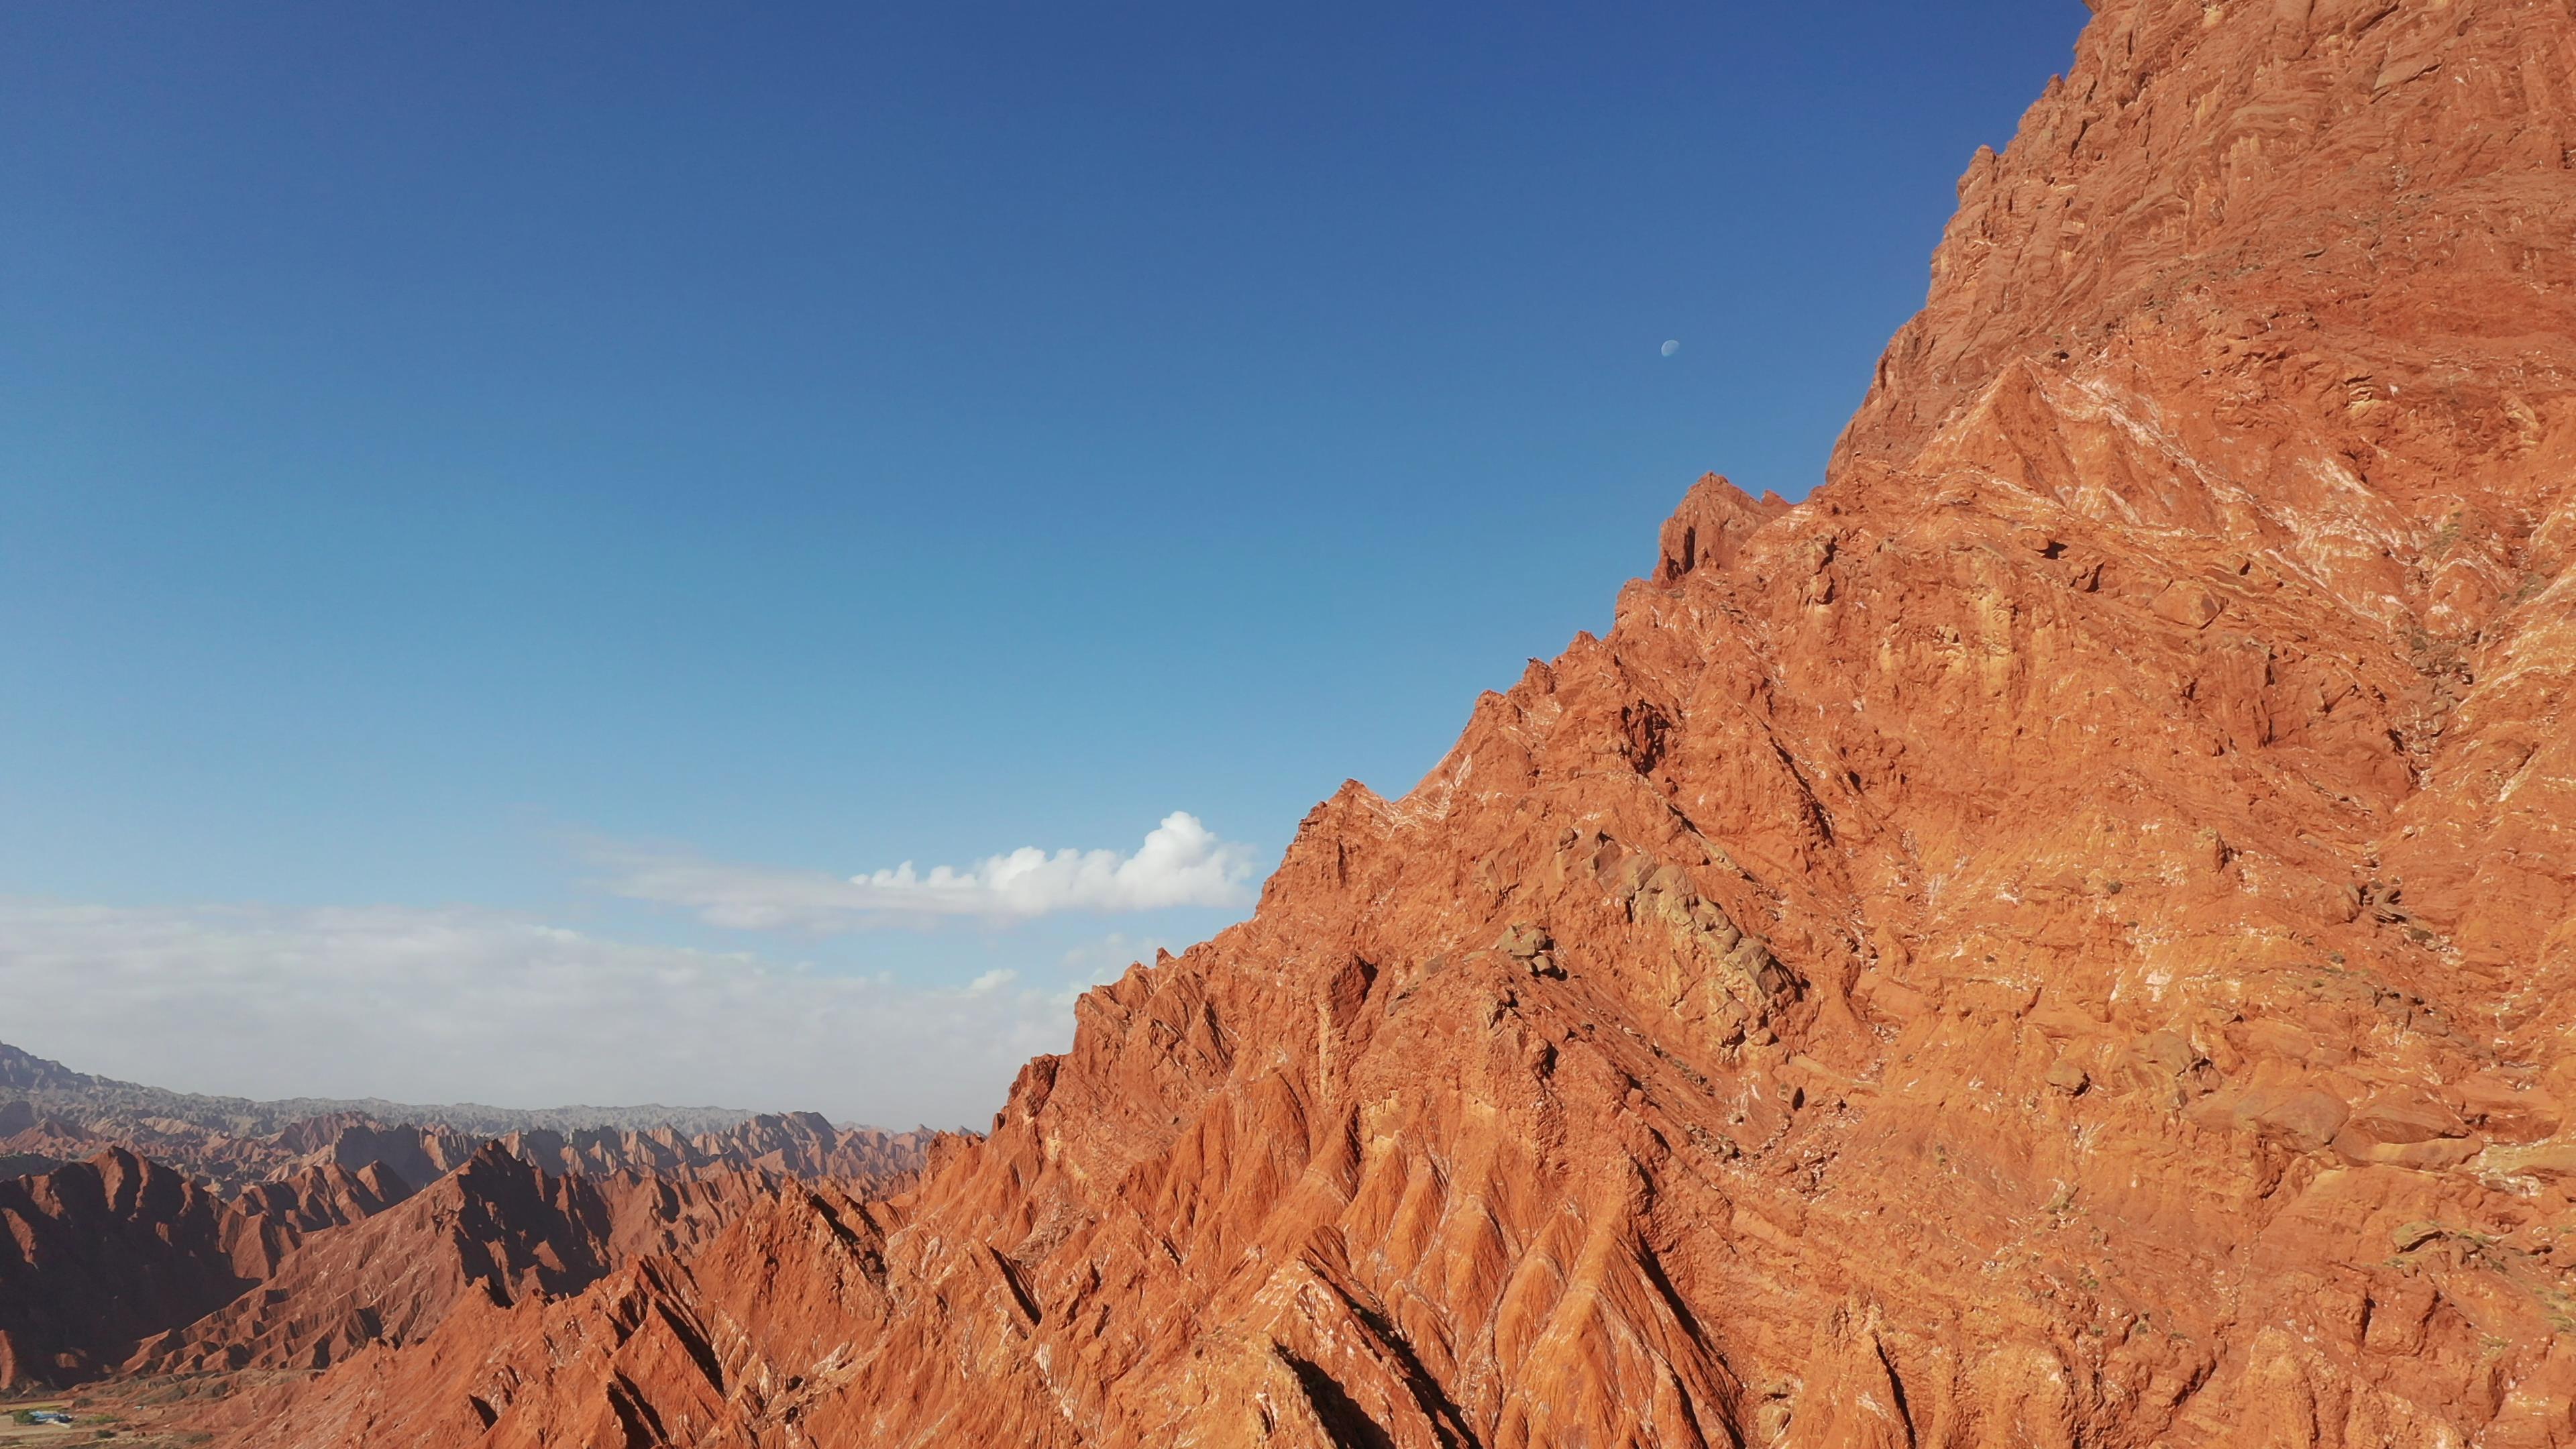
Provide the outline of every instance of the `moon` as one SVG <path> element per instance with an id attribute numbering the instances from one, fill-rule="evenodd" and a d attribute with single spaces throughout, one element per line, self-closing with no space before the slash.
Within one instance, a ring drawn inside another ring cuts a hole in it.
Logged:
<path id="1" fill-rule="evenodd" d="M 1675 356 L 1681 345 L 1678 340 L 1667 340 L 1661 344 L 1660 352 L 1662 356 L 1667 357 Z"/>

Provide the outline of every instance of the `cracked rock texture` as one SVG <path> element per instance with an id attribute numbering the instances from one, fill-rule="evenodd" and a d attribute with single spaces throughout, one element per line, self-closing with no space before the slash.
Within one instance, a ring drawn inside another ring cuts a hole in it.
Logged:
<path id="1" fill-rule="evenodd" d="M 744 1211 L 696 1251 L 647 1254 L 577 1295 L 463 1302 L 429 1333 L 229 1401 L 228 1442 L 246 1445 L 1801 1446 L 2551 1445 L 2576 1443 L 2576 1216 L 2576 715 L 2576 105 L 2576 7 L 2565 0 L 2100 0 L 2072 68 L 1965 177 L 1924 310 L 1893 342 L 1821 488 L 1796 508 L 1704 479 L 1682 503 L 1615 624 L 1479 702 L 1455 750 L 1401 799 L 1349 785 L 1308 816 L 1250 922 L 1085 996 L 1072 1051 L 1029 1064 L 987 1140 L 939 1146 L 919 1186 L 885 1203 L 793 1190 Z"/>

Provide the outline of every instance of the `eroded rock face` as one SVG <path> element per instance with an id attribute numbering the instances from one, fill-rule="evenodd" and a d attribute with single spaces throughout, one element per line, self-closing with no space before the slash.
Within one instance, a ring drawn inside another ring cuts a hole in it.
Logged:
<path id="1" fill-rule="evenodd" d="M 504 1307 L 576 1294 L 633 1259 L 694 1249 L 727 1221 L 779 1192 L 778 1179 L 761 1172 L 683 1181 L 625 1174 L 602 1178 L 560 1177 L 538 1170 L 495 1141 L 428 1189 L 334 1231 L 314 1234 L 265 1276 L 255 1291 L 142 1347 L 129 1368 L 147 1374 L 324 1367 L 371 1344 L 399 1345 L 427 1336 L 467 1301 Z"/>
<path id="2" fill-rule="evenodd" d="M 757 1114 L 725 1131 L 686 1136 L 669 1129 L 646 1132 L 585 1131 L 566 1134 L 547 1131 L 518 1132 L 499 1139 L 511 1153 L 554 1174 L 642 1172 L 669 1177 L 725 1175 L 749 1169 L 840 1182 L 856 1190 L 886 1194 L 908 1184 L 938 1134 L 925 1130 L 904 1133 L 839 1128 L 817 1113 Z"/>
<path id="3" fill-rule="evenodd" d="M 297 1238 L 294 1227 L 240 1209 L 181 1173 L 121 1150 L 110 1150 L 90 1161 L 67 1164 L 41 1175 L 0 1182 L 0 1388 L 76 1383 L 112 1369 L 137 1340 L 195 1319 L 235 1297 L 268 1274 Z"/>
<path id="4" fill-rule="evenodd" d="M 1401 800 L 1350 785 L 1307 817 L 1251 922 L 1085 996 L 1073 1050 L 1029 1066 L 987 1141 L 941 1149 L 916 1192 L 876 1206 L 791 1194 L 688 1255 L 642 1260 L 574 1298 L 454 1312 L 419 1344 L 358 1354 L 234 1429 L 238 1444 L 1494 1445 L 2539 1445 L 2575 1443 L 2569 1101 L 2576 1092 L 2576 724 L 2576 245 L 2576 8 L 2560 0 L 2100 0 L 2073 69 L 1967 177 L 1925 312 L 1896 340 L 1823 488 L 1795 509 L 1703 482 L 1620 600 L 1617 625 L 1481 701 L 1452 755 Z"/>
<path id="5" fill-rule="evenodd" d="M 783 1183 L 739 1212 L 698 1252 L 638 1257 L 578 1296 L 463 1297 L 439 1331 L 407 1349 L 388 1340 L 362 1350 L 310 1385 L 256 1385 L 206 1415 L 236 1445 L 419 1443 L 515 1446 L 743 1443 L 745 1418 L 763 1421 L 768 1439 L 823 1432 L 805 1419 L 808 1408 L 838 1402 L 854 1332 L 883 1327 L 892 1314 L 879 1249 L 892 1214 L 825 1184 Z M 940 1417 L 956 1405 L 883 1405 L 886 1415 Z"/>

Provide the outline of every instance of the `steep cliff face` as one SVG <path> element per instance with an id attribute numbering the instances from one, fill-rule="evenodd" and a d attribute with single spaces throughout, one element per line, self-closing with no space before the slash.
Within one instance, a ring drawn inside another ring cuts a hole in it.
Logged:
<path id="1" fill-rule="evenodd" d="M 1666 528 L 1656 568 L 1621 594 L 1616 625 L 1482 700 L 1450 757 L 1397 801 L 1351 784 L 1307 818 L 1251 922 L 1084 997 L 1073 1050 L 1029 1065 L 986 1142 L 941 1151 L 916 1192 L 873 1207 L 796 1197 L 743 1219 L 691 1259 L 643 1261 L 573 1300 L 454 1314 L 421 1345 L 353 1357 L 241 1431 L 240 1442 L 1183 1445 L 2535 1445 L 2576 1443 L 2575 1140 L 2560 1129 L 2576 1080 L 2576 726 L 2576 246 L 2576 6 L 2549 0 L 2102 0 L 2071 71 L 1967 177 L 1925 312 L 1898 337 L 1822 488 L 1794 509 L 1703 480 Z"/>

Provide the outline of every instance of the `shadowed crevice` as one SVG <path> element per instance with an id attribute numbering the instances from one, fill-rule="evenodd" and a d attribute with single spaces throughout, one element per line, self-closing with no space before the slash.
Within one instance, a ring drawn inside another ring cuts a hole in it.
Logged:
<path id="1" fill-rule="evenodd" d="M 1282 1346 L 1275 1351 L 1297 1377 L 1310 1406 L 1335 1449 L 1395 1449 L 1394 1441 L 1384 1428 L 1375 1422 L 1326 1370 Z"/>

